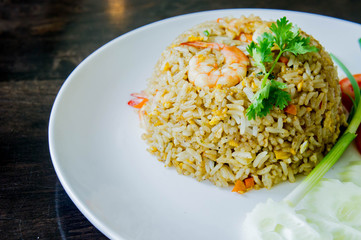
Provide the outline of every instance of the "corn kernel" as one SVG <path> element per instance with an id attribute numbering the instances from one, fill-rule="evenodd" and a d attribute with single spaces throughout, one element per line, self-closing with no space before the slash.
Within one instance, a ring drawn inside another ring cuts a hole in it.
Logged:
<path id="1" fill-rule="evenodd" d="M 202 41 L 204 38 L 200 36 L 198 37 L 196 37 L 192 35 L 193 36 L 188 37 L 188 41 L 191 42 L 198 41 Z"/>
<path id="2" fill-rule="evenodd" d="M 221 111 L 217 109 L 213 109 L 213 111 L 212 109 L 213 115 L 218 116 L 219 116 L 223 113 Z"/>
<path id="3" fill-rule="evenodd" d="M 300 91 L 302 90 L 303 84 L 304 83 L 303 80 L 301 82 L 297 84 L 297 91 L 301 92 Z"/>
<path id="4" fill-rule="evenodd" d="M 167 101 L 163 103 L 163 105 L 165 108 L 169 108 L 171 106 L 171 102 Z"/>
<path id="5" fill-rule="evenodd" d="M 292 148 L 291 147 L 290 151 L 292 155 L 295 155 L 296 153 L 294 149 Z"/>
<path id="6" fill-rule="evenodd" d="M 307 112 L 311 112 L 312 110 L 312 108 L 311 107 L 307 107 L 306 110 Z"/>
<path id="7" fill-rule="evenodd" d="M 212 118 L 209 122 L 209 123 L 211 126 L 216 125 L 219 121 L 218 117 L 215 116 L 213 117 Z"/>
<path id="8" fill-rule="evenodd" d="M 199 61 L 205 61 L 205 59 L 204 55 L 200 54 L 196 57 L 198 57 Z"/>
<path id="9" fill-rule="evenodd" d="M 148 150 L 153 153 L 159 150 L 157 148 L 153 146 L 154 147 L 152 147 Z"/>
<path id="10" fill-rule="evenodd" d="M 157 126 L 163 125 L 164 124 L 160 121 L 159 121 L 155 124 L 154 123 L 155 128 Z"/>
<path id="11" fill-rule="evenodd" d="M 166 64 L 164 66 L 163 71 L 165 72 L 171 69 L 171 67 L 169 63 L 167 61 Z"/>
<path id="12" fill-rule="evenodd" d="M 286 152 L 280 151 L 275 150 L 274 152 L 276 159 L 286 159 L 290 157 L 290 153 Z"/>
<path id="13" fill-rule="evenodd" d="M 239 145 L 236 141 L 232 140 L 230 140 L 229 143 L 230 146 L 237 147 Z"/>
<path id="14" fill-rule="evenodd" d="M 258 87 L 256 85 L 253 81 L 252 83 L 252 88 L 255 89 Z"/>

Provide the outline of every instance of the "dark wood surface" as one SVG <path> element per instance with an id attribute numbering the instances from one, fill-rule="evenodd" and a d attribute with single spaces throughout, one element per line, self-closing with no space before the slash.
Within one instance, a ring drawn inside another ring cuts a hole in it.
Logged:
<path id="1" fill-rule="evenodd" d="M 143 25 L 177 15 L 206 10 L 228 8 L 268 8 L 285 9 L 316 13 L 340 18 L 361 23 L 361 1 L 354 0 L 304 1 L 274 0 L 225 0 L 221 1 L 205 0 L 78 0 L 0 0 L 0 207 L 0 239 L 106 239 L 79 211 L 69 198 L 59 182 L 52 165 L 48 147 L 47 127 L 52 104 L 60 87 L 73 69 L 85 58 L 96 49 L 116 37 Z"/>

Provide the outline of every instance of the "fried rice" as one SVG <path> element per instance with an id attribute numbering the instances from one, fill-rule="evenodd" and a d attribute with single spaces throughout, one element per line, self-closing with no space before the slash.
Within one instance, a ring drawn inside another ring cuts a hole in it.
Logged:
<path id="1" fill-rule="evenodd" d="M 207 180 L 220 187 L 226 187 L 246 178 L 253 178 L 256 188 L 269 188 L 282 181 L 294 182 L 297 174 L 308 174 L 335 143 L 340 133 L 340 127 L 345 124 L 345 117 L 341 103 L 341 94 L 336 69 L 329 55 L 316 39 L 301 31 L 301 35 L 310 37 L 312 44 L 320 50 L 296 56 L 288 52 L 283 54 L 288 62 L 278 62 L 273 72 L 274 80 L 288 84 L 286 91 L 292 96 L 290 104 L 296 107 L 297 113 L 291 114 L 274 107 L 266 117 L 248 120 L 246 112 L 254 95 L 260 87 L 262 79 L 260 68 L 255 65 L 245 49 L 249 43 L 246 37 L 258 34 L 257 29 L 270 26 L 271 22 L 266 22 L 255 16 L 237 18 L 228 17 L 206 22 L 196 26 L 178 36 L 162 54 L 144 92 L 149 100 L 139 111 L 141 122 L 146 132 L 141 136 L 149 146 L 148 151 L 154 155 L 168 167 L 175 167 L 178 173 L 191 176 L 200 181 Z M 235 46 L 244 52 L 250 59 L 246 77 L 237 85 L 230 87 L 221 86 L 200 88 L 188 81 L 189 60 L 196 54 L 211 55 L 216 58 L 218 66 L 224 64 L 224 58 L 218 50 L 181 45 L 181 43 L 192 41 L 209 42 Z"/>

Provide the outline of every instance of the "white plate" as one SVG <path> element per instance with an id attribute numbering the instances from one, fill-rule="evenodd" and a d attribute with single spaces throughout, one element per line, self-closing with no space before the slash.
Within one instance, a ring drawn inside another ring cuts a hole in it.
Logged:
<path id="1" fill-rule="evenodd" d="M 78 66 L 68 78 L 59 92 L 52 110 L 49 126 L 49 142 L 51 155 L 56 172 L 67 193 L 84 215 L 101 231 L 111 239 L 226 239 L 231 240 L 240 239 L 240 226 L 245 216 L 257 203 L 270 197 L 279 201 L 298 184 L 283 183 L 270 190 L 253 191 L 243 195 L 232 193 L 230 188 L 221 189 L 207 182 L 198 182 L 192 178 L 180 175 L 172 168 L 166 168 L 146 151 L 146 146 L 140 137 L 142 131 L 139 127 L 137 114 L 127 104 L 131 93 L 140 91 L 145 88 L 146 80 L 151 75 L 153 67 L 163 50 L 179 34 L 198 23 L 224 16 L 235 16 L 255 14 L 266 20 L 277 19 L 285 15 L 293 22 L 320 41 L 328 51 L 332 52 L 341 59 L 352 72 L 357 73 L 361 72 L 361 53 L 356 40 L 361 36 L 361 25 L 328 17 L 305 13 L 275 10 L 244 9 L 203 12 L 176 17 L 151 24 L 132 31 L 110 42 L 91 55 Z M 340 161 L 327 176 L 332 176 L 337 169 L 348 161 L 360 158 L 354 147 L 350 147 Z"/>

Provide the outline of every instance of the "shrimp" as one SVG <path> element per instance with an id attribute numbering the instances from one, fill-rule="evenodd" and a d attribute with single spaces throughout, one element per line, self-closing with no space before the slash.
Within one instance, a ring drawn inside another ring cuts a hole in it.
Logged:
<path id="1" fill-rule="evenodd" d="M 201 48 L 209 48 L 217 50 L 221 52 L 225 58 L 225 64 L 221 67 L 218 66 L 215 58 L 208 57 L 201 54 L 197 54 L 191 58 L 189 63 L 188 76 L 189 81 L 195 85 L 202 88 L 207 86 L 211 88 L 217 85 L 222 85 L 230 87 L 237 84 L 246 76 L 247 72 L 247 67 L 249 64 L 249 59 L 241 50 L 234 46 L 230 46 L 223 44 L 218 43 L 198 42 L 186 42 L 180 44 L 190 46 Z"/>

